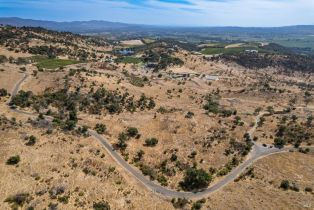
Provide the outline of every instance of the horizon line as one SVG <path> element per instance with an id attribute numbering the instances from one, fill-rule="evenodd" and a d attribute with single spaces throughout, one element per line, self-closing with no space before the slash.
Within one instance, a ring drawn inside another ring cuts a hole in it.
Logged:
<path id="1" fill-rule="evenodd" d="M 22 17 L 10 16 L 0 16 L 0 19 L 19 19 L 23 20 L 40 21 L 48 22 L 63 23 L 85 22 L 93 22 L 91 21 L 105 22 L 121 24 L 132 25 L 142 26 L 153 27 L 163 27 L 184 28 L 222 28 L 226 27 L 241 28 L 282 28 L 286 27 L 307 26 L 314 26 L 314 24 L 303 24 L 291 25 L 271 26 L 251 26 L 223 25 L 215 25 L 217 26 L 211 25 L 162 25 L 154 25 L 135 23 L 125 22 L 105 20 L 98 19 L 80 20 L 76 20 L 60 21 L 56 20 L 40 19 L 24 18 Z"/>

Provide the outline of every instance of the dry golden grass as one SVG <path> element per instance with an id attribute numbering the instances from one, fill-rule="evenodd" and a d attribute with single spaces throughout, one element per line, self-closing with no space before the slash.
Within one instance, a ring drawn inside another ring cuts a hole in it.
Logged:
<path id="1" fill-rule="evenodd" d="M 78 112 L 80 123 L 92 128 L 98 123 L 106 124 L 108 132 L 104 136 L 113 144 L 117 143 L 118 135 L 129 127 L 137 127 L 141 135 L 140 139 L 132 139 L 127 142 L 128 163 L 133 164 L 133 158 L 141 148 L 145 153 L 142 163 L 157 168 L 175 152 L 181 162 L 191 165 L 195 163 L 207 171 L 211 167 L 218 169 L 222 167 L 232 159 L 232 155 L 226 156 L 225 151 L 229 146 L 229 141 L 233 138 L 243 143 L 243 137 L 255 120 L 254 110 L 260 106 L 264 111 L 270 105 L 277 111 L 288 107 L 291 100 L 296 98 L 295 109 L 291 114 L 296 114 L 300 120 L 313 113 L 313 101 L 305 103 L 304 90 L 290 82 L 303 82 L 309 84 L 314 81 L 314 76 L 297 73 L 285 74 L 276 69 L 249 70 L 232 63 L 212 62 L 185 51 L 173 54 L 185 62 L 184 67 L 171 67 L 161 71 L 161 79 L 157 74 L 136 65 L 128 64 L 120 64 L 102 65 L 102 63 L 92 62 L 69 66 L 60 71 L 38 72 L 36 76 L 32 76 L 35 65 L 26 65 L 26 73 L 30 75 L 22 86 L 22 90 L 29 90 L 36 94 L 41 94 L 47 89 L 61 89 L 64 85 L 64 79 L 69 73 L 71 68 L 86 68 L 89 72 L 69 76 L 70 92 L 80 86 L 81 93 L 89 93 L 91 86 L 95 89 L 102 86 L 109 90 L 118 90 L 129 93 L 137 99 L 143 94 L 154 99 L 156 105 L 155 109 L 129 113 L 125 111 L 119 114 L 111 115 L 104 112 L 100 115 Z M 50 135 L 44 134 L 46 130 L 35 128 L 26 123 L 28 117 L 11 112 L 6 105 L 8 97 L 0 100 L 0 113 L 22 121 L 22 127 L 0 131 L 0 201 L 16 193 L 30 193 L 34 199 L 28 204 L 40 209 L 47 208 L 50 202 L 59 203 L 56 199 L 51 199 L 48 191 L 55 186 L 62 185 L 70 196 L 68 204 L 57 204 L 62 209 L 89 209 L 95 201 L 104 200 L 109 202 L 112 209 L 174 209 L 169 201 L 151 193 L 120 167 L 92 137 L 85 138 L 66 134 L 56 130 Z M 313 154 L 287 153 L 271 156 L 260 160 L 253 165 L 256 178 L 243 180 L 231 184 L 208 197 L 203 209 L 313 209 L 313 195 L 303 191 L 305 187 L 313 187 Z M 210 93 L 220 93 L 220 107 L 236 111 L 244 125 L 233 128 L 235 116 L 225 118 L 212 114 L 207 114 L 203 108 L 203 98 Z M 20 66 L 6 63 L 0 65 L 0 87 L 10 91 L 21 77 Z M 276 115 L 267 117 L 264 125 L 258 129 L 255 135 L 260 143 L 272 143 L 270 136 L 274 134 L 278 120 Z M 169 72 L 181 73 L 186 72 L 219 76 L 219 81 L 208 81 L 203 77 L 192 77 L 185 79 L 172 79 Z M 278 190 L 282 178 L 299 183 L 300 192 Z M 149 81 L 142 87 L 133 86 L 124 71 L 141 77 L 146 76 Z M 176 189 L 184 175 L 184 171 L 177 170 L 175 175 L 167 177 L 169 188 Z M 21 160 L 18 167 L 5 165 L 6 160 L 13 154 L 20 154 Z M 39 141 L 32 147 L 25 146 L 24 135 L 35 135 Z M 147 147 L 143 145 L 146 138 L 156 137 L 159 141 L 156 147 Z M 96 175 L 85 175 L 83 168 L 89 168 Z M 0 209 L 9 209 L 9 204 L 0 202 Z M 278 91 L 264 90 L 265 83 Z M 194 112 L 193 118 L 185 118 L 188 112 Z M 82 47 L 86 47 L 90 52 L 95 51 L 82 43 L 78 43 Z M 193 151 L 197 152 L 195 158 L 188 157 Z M 161 106 L 165 109 L 166 113 L 157 112 Z M 104 47 L 96 50 L 107 51 L 111 47 Z M 101 52 L 97 52 L 96 60 L 100 60 Z M 34 45 L 41 45 L 41 42 L 33 42 Z M 43 191 L 43 195 L 36 194 Z M 191 208 L 191 203 L 186 208 Z M 175 164 L 170 162 L 171 167 Z"/>

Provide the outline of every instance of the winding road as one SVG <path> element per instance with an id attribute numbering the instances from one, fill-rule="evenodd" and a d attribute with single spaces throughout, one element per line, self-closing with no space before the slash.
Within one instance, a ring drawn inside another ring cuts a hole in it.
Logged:
<path id="1" fill-rule="evenodd" d="M 215 192 L 236 179 L 240 175 L 245 171 L 245 169 L 251 165 L 257 160 L 270 155 L 289 151 L 288 148 L 282 149 L 275 148 L 269 145 L 263 146 L 257 143 L 252 141 L 254 143 L 251 151 L 244 161 L 237 167 L 233 169 L 230 173 L 206 189 L 196 192 L 183 192 L 169 189 L 158 184 L 150 180 L 146 177 L 136 168 L 128 164 L 114 149 L 111 145 L 104 137 L 100 135 L 94 130 L 88 130 L 89 134 L 93 137 L 100 142 L 100 143 L 107 151 L 117 163 L 121 165 L 127 172 L 135 178 L 141 183 L 148 189 L 157 194 L 161 195 L 165 197 L 174 198 L 183 198 L 190 199 L 207 197 L 211 193 Z M 17 82 L 11 94 L 8 105 L 11 110 L 12 111 L 17 113 L 35 117 L 37 117 L 37 114 L 27 112 L 10 107 L 11 100 L 17 93 L 24 81 L 28 78 L 28 74 L 24 74 L 22 78 Z M 267 113 L 260 113 L 256 118 L 255 124 L 248 132 L 251 138 L 257 127 L 261 117 Z"/>

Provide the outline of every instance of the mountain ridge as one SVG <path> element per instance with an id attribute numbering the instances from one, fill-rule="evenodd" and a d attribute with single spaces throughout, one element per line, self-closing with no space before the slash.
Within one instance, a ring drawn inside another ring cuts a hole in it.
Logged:
<path id="1" fill-rule="evenodd" d="M 5 25 L 9 25 L 19 27 L 27 26 L 30 27 L 41 27 L 52 30 L 63 31 L 67 31 L 77 33 L 98 33 L 116 31 L 125 31 L 132 30 L 130 31 L 163 29 L 166 30 L 176 30 L 180 31 L 184 30 L 189 31 L 200 30 L 200 32 L 208 31 L 209 32 L 223 32 L 221 31 L 230 32 L 244 31 L 253 32 L 251 31 L 263 33 L 271 31 L 276 32 L 284 33 L 289 32 L 295 32 L 309 34 L 314 34 L 314 25 L 298 25 L 275 27 L 251 27 L 229 26 L 194 26 L 196 27 L 188 26 L 172 26 L 150 25 L 136 24 L 128 23 L 116 22 L 101 20 L 77 21 L 54 21 L 44 20 L 26 19 L 15 17 L 0 17 L 0 24 Z"/>

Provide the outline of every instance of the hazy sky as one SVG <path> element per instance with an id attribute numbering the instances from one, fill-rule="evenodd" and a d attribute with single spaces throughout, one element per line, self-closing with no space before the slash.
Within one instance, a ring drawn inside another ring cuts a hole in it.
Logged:
<path id="1" fill-rule="evenodd" d="M 5 17 L 17 17 L 48 20 L 66 21 L 79 20 L 103 20 L 145 24 L 164 25 L 208 26 L 278 26 L 287 25 L 314 24 L 314 0 L 0 0 L 0 16 Z"/>

